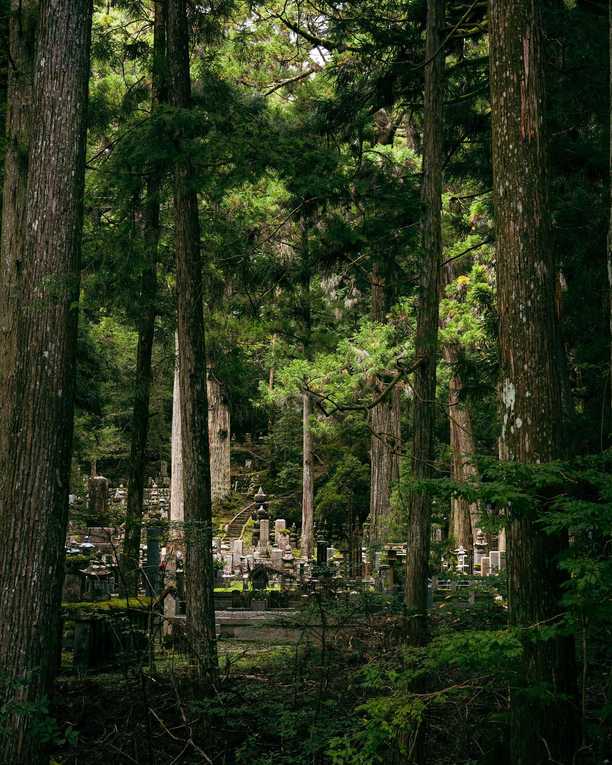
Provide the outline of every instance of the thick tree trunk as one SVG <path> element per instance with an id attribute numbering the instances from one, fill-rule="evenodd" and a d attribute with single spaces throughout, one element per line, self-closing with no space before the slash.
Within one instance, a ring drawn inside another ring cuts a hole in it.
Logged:
<path id="1" fill-rule="evenodd" d="M 449 418 L 451 461 L 451 475 L 454 480 L 460 482 L 476 479 L 478 474 L 475 462 L 475 448 L 471 416 L 468 408 L 462 400 L 463 383 L 460 376 L 454 369 L 458 360 L 457 350 L 452 346 L 445 346 L 442 351 L 444 359 L 453 369 L 449 385 Z M 467 551 L 472 549 L 479 528 L 480 516 L 478 504 L 459 498 L 452 498 L 451 503 L 451 510 L 449 534 L 457 546 L 463 546 Z"/>
<path id="2" fill-rule="evenodd" d="M 208 403 L 209 409 L 208 419 L 210 454 L 211 481 L 212 501 L 225 499 L 230 493 L 231 489 L 230 410 L 223 393 L 223 388 L 220 382 L 209 372 L 207 383 Z"/>
<path id="3" fill-rule="evenodd" d="M 173 388 L 173 403 L 171 437 L 171 468 L 170 501 L 170 519 L 172 523 L 182 524 L 184 520 L 183 466 L 182 459 L 181 403 L 180 398 L 179 365 L 179 355 L 178 336 L 175 336 L 175 366 Z"/>
<path id="4" fill-rule="evenodd" d="M 563 443 L 561 378 L 563 367 L 555 307 L 555 272 L 550 241 L 547 191 L 541 25 L 537 4 L 532 0 L 490 0 L 490 56 L 495 214 L 497 241 L 497 278 L 501 375 L 500 406 L 503 419 L 499 458 L 522 463 L 545 463 L 561 456 Z M 573 641 L 566 639 L 538 639 L 538 625 L 551 625 L 560 612 L 560 578 L 557 563 L 562 541 L 543 535 L 531 515 L 523 514 L 509 518 L 508 559 L 510 614 L 513 624 L 529 633 L 524 645 L 522 686 L 548 688 L 550 703 L 540 702 L 518 689 L 512 694 L 511 759 L 517 765 L 529 765 L 551 760 L 560 763 L 573 763 L 575 748 L 575 726 L 571 700 L 575 692 Z"/>
<path id="5" fill-rule="evenodd" d="M 142 223 L 145 252 L 145 262 L 141 279 L 140 302 L 140 315 L 132 424 L 127 506 L 126 533 L 124 552 L 126 585 L 129 592 L 136 593 L 138 578 L 136 574 L 139 561 L 144 494 L 146 451 L 148 433 L 150 392 L 152 377 L 152 358 L 156 312 L 157 286 L 157 263 L 160 232 L 160 193 L 163 169 L 158 165 L 151 167 L 143 210 Z M 158 0 L 154 5 L 154 55 L 152 79 L 152 112 L 165 98 L 164 78 L 165 74 L 166 22 L 165 0 Z"/>
<path id="6" fill-rule="evenodd" d="M 435 409 L 437 345 L 439 313 L 440 266 L 442 243 L 441 217 L 443 127 L 444 55 L 442 48 L 442 33 L 444 22 L 444 0 L 428 0 L 426 53 L 425 82 L 423 156 L 423 202 L 425 210 L 423 225 L 423 258 L 415 346 L 416 355 L 421 362 L 414 375 L 414 402 L 412 470 L 417 480 L 432 476 L 433 449 L 433 433 Z M 408 623 L 408 634 L 415 643 L 423 642 L 427 635 L 427 582 L 429 567 L 431 512 L 431 497 L 421 492 L 412 492 L 410 498 L 405 593 L 405 605 L 411 613 Z"/>
<path id="7" fill-rule="evenodd" d="M 301 555 L 309 559 L 313 557 L 314 550 L 314 485 L 313 462 L 313 445 L 311 425 L 312 407 L 312 399 L 308 392 L 304 391 L 302 395 L 303 425 L 303 454 L 302 499 L 301 547 Z M 303 328 L 303 343 L 304 357 L 310 360 L 312 351 L 311 273 L 309 238 L 309 231 L 310 219 L 305 216 L 302 221 L 302 236 L 301 293 L 300 298 Z"/>
<path id="8" fill-rule="evenodd" d="M 610 117 L 609 136 L 609 174 L 610 214 L 607 244 L 607 263 L 609 286 L 609 329 L 610 355 L 609 378 L 610 404 L 610 416 L 612 419 L 612 2 L 609 5 L 609 55 L 610 59 L 609 82 Z M 612 433 L 612 421 L 609 427 L 610 432 Z"/>
<path id="9" fill-rule="evenodd" d="M 388 541 L 392 513 L 391 502 L 391 491 L 393 483 L 399 479 L 399 461 L 401 445 L 400 416 L 401 388 L 397 384 L 388 397 L 370 410 L 371 445 L 370 450 L 370 484 L 369 541 L 373 546 L 379 546 Z M 379 395 L 386 385 L 382 384 L 377 386 L 375 395 Z"/>
<path id="10" fill-rule="evenodd" d="M 301 555 L 309 559 L 313 556 L 314 546 L 314 490 L 312 436 L 310 419 L 312 414 L 312 401 L 309 393 L 305 391 L 302 395 L 303 415 L 303 474 L 302 497 L 302 523 L 301 546 Z"/>
<path id="11" fill-rule="evenodd" d="M 371 436 L 370 449 L 370 479 L 369 542 L 374 546 L 379 546 L 387 542 L 391 518 L 391 488 L 393 483 L 399 479 L 399 458 L 401 447 L 400 412 L 401 390 L 399 386 L 395 386 L 390 396 L 372 408 L 369 415 Z M 379 264 L 375 264 L 372 273 L 372 303 L 371 314 L 374 321 L 384 323 L 386 310 L 385 283 Z M 384 386 L 378 386 L 375 395 L 379 395 Z"/>
<path id="12" fill-rule="evenodd" d="M 182 454 L 186 552 L 185 571 L 187 622 L 192 646 L 204 681 L 211 685 L 215 683 L 218 672 L 213 591 L 214 579 L 212 548 L 212 511 L 209 452 L 202 271 L 197 195 L 193 187 L 193 168 L 183 145 L 175 169 L 175 211 L 176 287 L 178 308 L 179 382 L 181 409 Z M 191 93 L 188 46 L 189 38 L 185 0 L 168 0 L 168 55 L 173 105 L 180 109 L 190 109 Z"/>
<path id="13" fill-rule="evenodd" d="M 33 81 L 39 5 L 39 0 L 11 0 L 9 30 L 9 58 L 12 63 L 8 69 L 6 127 L 6 139 L 4 163 L 2 226 L 0 245 L 0 348 L 2 355 L 0 366 L 0 390 L 5 390 L 13 384 L 10 377 L 16 366 L 18 336 L 16 324 L 20 284 L 20 267 L 24 262 L 26 201 Z M 7 396 L 0 399 L 0 422 L 9 423 L 12 400 Z M 0 451 L 7 454 L 9 433 L 8 428 L 0 428 Z"/>
<path id="14" fill-rule="evenodd" d="M 50 690 L 58 656 L 59 616 L 71 460 L 77 315 L 75 308 L 79 293 L 87 90 L 92 6 L 87 2 L 44 0 L 40 3 L 37 53 L 31 57 L 37 3 L 14 2 L 11 23 L 11 73 L 2 242 L 0 289 L 0 319 L 2 326 L 0 449 L 0 599 L 3 607 L 0 622 L 0 666 L 4 675 L 0 702 L 38 703 Z M 0 742 L 0 762 L 24 765 L 46 761 L 28 714 L 11 715 Z"/>
<path id="15" fill-rule="evenodd" d="M 451 477 L 458 482 L 473 480 L 479 476 L 475 461 L 476 451 L 470 411 L 462 399 L 463 383 L 457 368 L 459 360 L 459 350 L 456 345 L 446 344 L 442 350 L 442 354 L 451 371 L 448 400 L 451 461 Z M 452 498 L 451 503 L 451 510 L 449 528 L 449 536 L 454 540 L 456 545 L 471 550 L 478 534 L 480 523 L 480 511 L 478 503 L 472 503 L 460 498 Z M 453 282 L 459 274 L 456 260 L 446 264 L 442 272 L 442 285 L 443 289 Z"/>

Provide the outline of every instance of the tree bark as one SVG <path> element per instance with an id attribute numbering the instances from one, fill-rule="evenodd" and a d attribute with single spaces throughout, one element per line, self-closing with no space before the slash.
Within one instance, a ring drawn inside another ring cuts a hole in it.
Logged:
<path id="1" fill-rule="evenodd" d="M 609 80 L 610 117 L 609 136 L 609 156 L 610 214 L 608 235 L 607 242 L 607 265 L 609 285 L 609 332 L 610 354 L 609 379 L 610 405 L 610 416 L 612 419 L 612 2 L 609 5 L 609 55 L 610 59 Z M 612 422 L 609 429 L 612 433 Z"/>
<path id="2" fill-rule="evenodd" d="M 461 482 L 476 479 L 478 474 L 475 462 L 475 448 L 471 416 L 468 408 L 462 400 L 463 383 L 459 374 L 455 369 L 458 361 L 457 349 L 448 344 L 442 351 L 444 359 L 453 369 L 449 385 L 449 418 L 451 461 L 451 475 L 454 480 Z M 451 503 L 451 510 L 449 535 L 458 546 L 463 546 L 467 551 L 472 549 L 479 528 L 480 514 L 478 505 L 461 498 L 452 498 Z"/>
<path id="3" fill-rule="evenodd" d="M 369 520 L 370 524 L 369 541 L 373 546 L 381 546 L 388 540 L 391 522 L 391 490 L 393 483 L 399 479 L 399 460 L 401 445 L 400 416 L 401 388 L 397 384 L 387 399 L 373 407 L 370 412 L 371 445 L 370 450 L 370 503 Z M 382 384 L 376 386 L 376 396 L 386 387 Z"/>
<path id="4" fill-rule="evenodd" d="M 313 557 L 314 545 L 314 490 L 312 436 L 310 419 L 312 414 L 312 401 L 309 393 L 305 391 L 302 395 L 303 413 L 303 475 L 302 498 L 302 523 L 301 546 L 301 555 L 309 559 Z"/>
<path id="5" fill-rule="evenodd" d="M 400 414 L 401 388 L 397 385 L 389 397 L 372 408 L 369 415 L 371 435 L 370 450 L 370 479 L 369 542 L 374 546 L 379 546 L 387 542 L 391 518 L 391 488 L 393 483 L 399 479 L 399 458 L 401 447 Z M 385 283 L 379 264 L 375 264 L 372 273 L 372 304 L 371 313 L 373 321 L 381 323 L 385 321 L 386 306 Z M 379 395 L 384 386 L 378 385 L 374 395 Z"/>
<path id="6" fill-rule="evenodd" d="M 458 482 L 473 480 L 479 476 L 475 461 L 476 451 L 470 411 L 462 399 L 463 383 L 457 368 L 459 360 L 459 350 L 457 346 L 448 342 L 442 349 L 442 356 L 451 369 L 448 400 L 451 461 L 451 477 Z M 478 534 L 480 523 L 480 511 L 478 503 L 471 503 L 461 498 L 452 498 L 451 503 L 451 510 L 449 528 L 449 534 L 457 546 L 462 546 L 467 550 L 471 550 Z M 442 285 L 444 289 L 454 281 L 459 274 L 455 261 L 446 265 L 443 270 Z"/>
<path id="7" fill-rule="evenodd" d="M 126 585 L 129 592 L 136 594 L 138 579 L 137 574 L 141 536 L 144 494 L 146 451 L 148 433 L 150 392 L 152 377 L 152 358 L 157 307 L 157 264 L 160 233 L 160 195 L 163 173 L 163 168 L 157 163 L 150 171 L 142 213 L 142 223 L 145 253 L 145 261 L 141 279 L 137 356 L 132 423 L 125 540 L 124 551 Z M 157 0 L 154 4 L 154 39 L 152 85 L 152 114 L 166 98 L 165 77 L 166 15 L 165 0 Z"/>
<path id="8" fill-rule="evenodd" d="M 222 384 L 214 377 L 212 371 L 209 370 L 207 386 L 209 412 L 208 417 L 212 495 L 213 501 L 223 499 L 229 495 L 231 490 L 230 410 L 224 396 Z"/>
<path id="9" fill-rule="evenodd" d="M 18 349 L 18 335 L 16 325 L 22 265 L 24 261 L 27 177 L 33 91 L 33 81 L 38 28 L 39 0 L 11 0 L 8 36 L 9 40 L 9 60 L 13 62 L 8 69 L 6 127 L 6 144 L 5 148 L 2 221 L 0 245 L 0 347 L 3 357 L 0 366 L 0 390 L 5 390 L 13 384 L 10 377 L 16 366 Z M 8 396 L 0 399 L 0 421 L 8 423 L 13 402 Z M 9 431 L 3 427 L 0 431 L 0 450 L 7 454 Z"/>
<path id="10" fill-rule="evenodd" d="M 302 394 L 303 424 L 303 465 L 302 490 L 301 554 L 308 559 L 312 558 L 314 551 L 314 486 L 313 463 L 313 449 L 311 423 L 312 409 L 312 398 L 305 390 Z M 306 215 L 302 221 L 302 237 L 301 292 L 300 298 L 303 327 L 303 342 L 304 358 L 310 359 L 312 351 L 311 270 L 309 239 L 309 220 Z"/>
<path id="11" fill-rule="evenodd" d="M 436 381 L 437 344 L 439 315 L 440 268 L 442 244 L 441 218 L 443 121 L 444 53 L 442 46 L 442 33 L 444 22 L 444 0 L 428 0 L 427 15 L 425 85 L 423 155 L 423 202 L 425 210 L 423 225 L 423 257 L 415 345 L 416 354 L 421 363 L 415 372 L 412 469 L 415 479 L 429 478 L 432 474 Z M 429 570 L 430 533 L 431 521 L 431 499 L 426 493 L 413 491 L 409 499 L 409 518 L 405 592 L 405 604 L 410 613 L 408 624 L 408 635 L 416 643 L 423 643 L 427 637 L 427 581 Z"/>
<path id="12" fill-rule="evenodd" d="M 88 70 L 92 10 L 90 3 L 61 0 L 42 0 L 39 10 L 37 39 L 34 33 L 37 3 L 14 2 L 11 20 L 11 74 L 2 241 L 0 291 L 0 318 L 2 329 L 0 448 L 0 589 L 3 614 L 0 620 L 0 665 L 5 676 L 0 702 L 39 704 L 50 691 L 59 649 L 59 617 L 71 458 L 78 298 L 79 294 Z M 35 733 L 31 714 L 12 714 L 0 743 L 0 762 L 25 765 L 46 761 Z M 37 40 L 35 56 L 32 42 Z"/>
<path id="13" fill-rule="evenodd" d="M 564 368 L 555 307 L 555 273 L 550 240 L 547 182 L 546 138 L 544 128 L 544 90 L 541 19 L 535 0 L 490 0 L 490 59 L 495 217 L 497 241 L 497 279 L 501 378 L 499 392 L 503 421 L 500 442 L 500 459 L 522 463 L 545 463 L 562 456 L 563 438 L 561 376 Z M 510 516 L 508 531 L 508 576 L 511 621 L 525 634 L 521 687 L 546 686 L 551 695 L 549 703 L 539 702 L 517 687 L 512 694 L 511 748 L 513 764 L 528 765 L 550 761 L 572 763 L 575 750 L 575 719 L 571 702 L 576 690 L 573 641 L 564 638 L 538 639 L 538 624 L 552 625 L 561 612 L 561 582 L 557 562 L 563 540 L 542 534 L 533 515 L 525 514 Z"/>
<path id="14" fill-rule="evenodd" d="M 186 551 L 185 571 L 187 622 L 192 646 L 203 680 L 210 685 L 215 685 L 218 671 L 213 590 L 214 578 L 212 547 L 212 509 L 209 452 L 202 269 L 197 195 L 193 186 L 193 169 L 189 156 L 179 134 L 179 153 L 175 168 L 175 212 L 176 286 L 178 310 L 179 377 Z M 188 47 L 189 37 L 185 0 L 168 0 L 168 55 L 173 106 L 186 111 L 191 107 L 191 90 Z"/>
<path id="15" fill-rule="evenodd" d="M 182 524 L 184 520 L 183 466 L 182 461 L 181 403 L 180 398 L 179 365 L 179 355 L 178 336 L 175 336 L 175 366 L 173 388 L 173 400 L 171 442 L 171 472 L 170 505 L 170 519 L 172 524 Z"/>

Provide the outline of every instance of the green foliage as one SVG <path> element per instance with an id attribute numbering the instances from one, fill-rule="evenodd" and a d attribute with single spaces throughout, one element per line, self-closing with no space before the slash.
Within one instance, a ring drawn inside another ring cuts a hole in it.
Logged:
<path id="1" fill-rule="evenodd" d="M 17 680 L 10 680 L 0 674 L 0 739 L 10 734 L 13 716 L 18 716 L 26 721 L 28 735 L 43 747 L 54 746 L 75 745 L 78 738 L 78 733 L 71 724 L 62 729 L 55 718 L 51 715 L 49 700 L 45 695 L 33 700 L 28 698 L 28 688 L 31 681 L 27 679 Z"/>

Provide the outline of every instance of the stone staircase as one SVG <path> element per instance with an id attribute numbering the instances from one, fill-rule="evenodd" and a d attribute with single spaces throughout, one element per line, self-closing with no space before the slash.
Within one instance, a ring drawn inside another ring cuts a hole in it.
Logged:
<path id="1" fill-rule="evenodd" d="M 251 502 L 245 507 L 233 516 L 233 517 L 227 525 L 226 536 L 229 540 L 237 539 L 241 537 L 243 528 L 256 506 L 256 502 Z"/>

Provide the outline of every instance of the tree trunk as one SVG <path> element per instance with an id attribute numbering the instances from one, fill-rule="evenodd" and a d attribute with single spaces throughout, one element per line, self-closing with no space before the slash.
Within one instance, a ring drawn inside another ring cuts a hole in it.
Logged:
<path id="1" fill-rule="evenodd" d="M 401 446 L 400 415 L 401 389 L 397 384 L 388 397 L 370 410 L 371 445 L 370 450 L 370 503 L 369 520 L 370 524 L 369 541 L 373 546 L 381 546 L 388 540 L 391 521 L 391 490 L 393 483 L 399 479 L 399 458 Z M 381 394 L 385 384 L 376 385 L 376 395 Z"/>
<path id="2" fill-rule="evenodd" d="M 462 482 L 476 479 L 478 475 L 475 459 L 476 452 L 470 411 L 462 400 L 463 384 L 457 368 L 459 360 L 459 348 L 450 342 L 443 347 L 442 354 L 451 371 L 448 400 L 451 459 L 451 477 L 456 481 Z M 480 511 L 478 503 L 472 503 L 460 498 L 452 498 L 451 503 L 451 510 L 449 528 L 449 534 L 457 546 L 462 546 L 467 550 L 471 550 L 480 530 Z M 459 274 L 456 260 L 446 264 L 442 272 L 442 286 L 443 290 L 456 279 Z"/>
<path id="3" fill-rule="evenodd" d="M 369 415 L 371 436 L 370 449 L 370 478 L 369 543 L 375 546 L 383 545 L 388 539 L 391 516 L 391 488 L 393 483 L 399 479 L 399 458 L 401 447 L 400 412 L 401 390 L 399 386 L 395 386 L 390 396 L 372 408 Z M 386 314 L 385 281 L 377 262 L 372 269 L 372 304 L 371 313 L 373 321 L 384 323 Z M 374 395 L 379 395 L 385 385 L 378 385 Z"/>
<path id="4" fill-rule="evenodd" d="M 610 115 L 609 140 L 609 158 L 610 212 L 609 226 L 607 244 L 607 263 L 609 286 L 609 329 L 610 355 L 609 378 L 610 404 L 610 416 L 612 419 L 612 2 L 609 5 L 609 54 L 610 60 L 609 83 Z M 612 432 L 612 421 L 610 424 L 610 432 Z"/>
<path id="5" fill-rule="evenodd" d="M 477 479 L 478 473 L 475 463 L 475 449 L 471 415 L 462 398 L 463 383 L 459 374 L 453 370 L 449 385 L 449 417 L 451 460 L 451 475 L 454 480 L 461 482 Z M 480 514 L 478 505 L 461 498 L 452 498 L 451 503 L 451 510 L 449 534 L 457 546 L 462 546 L 467 550 L 471 550 L 479 530 Z M 457 349 L 447 344 L 443 349 L 443 356 L 448 365 L 454 368 L 458 361 Z"/>
<path id="6" fill-rule="evenodd" d="M 6 125 L 6 143 L 5 147 L 2 222 L 0 245 L 0 348 L 2 352 L 2 362 L 0 366 L 0 390 L 8 390 L 13 384 L 10 377 L 17 362 L 18 336 L 16 323 L 20 284 L 20 267 L 24 263 L 26 200 L 34 65 L 37 34 L 39 0 L 11 0 L 9 27 L 9 60 L 13 62 L 8 68 Z M 0 422 L 9 423 L 11 408 L 15 403 L 7 396 L 0 398 Z M 9 430 L 3 427 L 0 431 L 0 451 L 7 455 Z"/>
<path id="7" fill-rule="evenodd" d="M 209 412 L 208 419 L 212 497 L 213 501 L 223 499 L 229 495 L 231 490 L 231 461 L 230 438 L 230 414 L 229 407 L 224 397 L 222 385 L 209 370 L 207 386 Z"/>
<path id="8" fill-rule="evenodd" d="M 302 520 L 301 555 L 309 559 L 313 557 L 314 545 L 314 491 L 312 438 L 310 418 L 312 414 L 312 401 L 309 393 L 305 391 L 302 395 L 303 411 L 303 476 L 302 499 Z"/>
<path id="9" fill-rule="evenodd" d="M 214 579 L 212 548 L 212 512 L 208 431 L 208 406 L 207 402 L 202 270 L 197 195 L 193 187 L 193 168 L 185 146 L 180 144 L 175 170 L 175 216 L 176 284 L 178 315 L 179 376 L 186 552 L 185 571 L 187 622 L 191 643 L 203 680 L 213 686 L 218 672 L 213 591 Z M 189 38 L 185 0 L 168 0 L 168 55 L 173 106 L 183 110 L 191 108 L 191 92 L 188 45 Z"/>
<path id="10" fill-rule="evenodd" d="M 312 405 L 312 398 L 308 392 L 304 391 L 302 395 L 303 421 L 303 456 L 302 501 L 301 549 L 301 555 L 309 559 L 314 555 L 314 489 L 312 432 L 311 427 Z M 302 221 L 302 237 L 301 292 L 300 298 L 303 327 L 303 342 L 304 358 L 310 359 L 312 351 L 311 271 L 309 239 L 309 230 L 310 220 L 306 215 Z"/>
<path id="11" fill-rule="evenodd" d="M 441 220 L 443 122 L 444 53 L 442 49 L 442 33 L 444 22 L 444 0 L 428 0 L 426 53 L 425 82 L 423 154 L 423 202 L 425 210 L 423 225 L 423 258 L 415 346 L 416 355 L 421 362 L 414 375 L 414 402 L 412 470 L 416 479 L 429 478 L 432 474 L 436 381 L 437 342 L 439 314 L 440 267 L 442 243 Z M 408 635 L 416 643 L 425 642 L 427 634 L 427 580 L 429 568 L 431 513 L 431 497 L 421 492 L 412 492 L 409 501 L 409 518 L 405 594 L 405 604 L 411 614 L 408 624 Z"/>
<path id="12" fill-rule="evenodd" d="M 545 463 L 561 456 L 563 443 L 561 374 L 564 368 L 555 308 L 555 272 L 550 241 L 544 121 L 544 86 L 542 62 L 541 20 L 535 3 L 521 0 L 490 0 L 490 59 L 495 217 L 497 241 L 497 278 L 501 377 L 499 391 L 503 423 L 500 441 L 500 459 L 525 463 Z M 517 688 L 512 695 L 511 747 L 513 764 L 526 765 L 550 761 L 572 763 L 575 750 L 575 723 L 571 701 L 576 692 L 573 641 L 561 638 L 538 640 L 536 624 L 552 625 L 560 611 L 561 581 L 556 559 L 562 547 L 561 540 L 543 534 L 531 514 L 510 517 L 508 532 L 508 567 L 511 622 L 523 631 L 530 629 L 524 644 L 522 687 L 546 687 L 551 694 L 547 704 Z"/>
<path id="13" fill-rule="evenodd" d="M 2 329 L 0 448 L 0 590 L 3 613 L 0 622 L 0 665 L 4 674 L 0 703 L 39 704 L 49 693 L 56 668 L 59 645 L 59 619 L 72 443 L 77 313 L 79 292 L 88 68 L 92 9 L 89 3 L 46 0 L 40 3 L 37 51 L 33 58 L 33 27 L 38 4 L 14 1 L 11 22 L 10 108 L 7 126 L 9 141 L 6 160 L 0 289 L 0 318 Z M 16 713 L 5 723 L 5 735 L 0 738 L 0 762 L 24 765 L 46 761 L 30 715 Z"/>
<path id="14" fill-rule="evenodd" d="M 175 335 L 175 366 L 173 388 L 173 399 L 171 443 L 170 519 L 172 523 L 182 524 L 184 520 L 183 466 L 182 457 L 181 408 L 179 373 L 179 354 L 178 337 Z"/>
<path id="15" fill-rule="evenodd" d="M 136 594 L 138 579 L 137 574 L 141 536 L 144 494 L 146 451 L 148 433 L 150 390 L 152 378 L 152 358 L 156 312 L 157 286 L 157 263 L 160 232 L 160 193 L 163 169 L 157 163 L 150 171 L 143 211 L 142 222 L 145 251 L 145 262 L 141 279 L 140 302 L 140 314 L 132 423 L 126 523 L 126 536 L 124 548 L 124 573 L 128 592 Z M 163 80 L 165 73 L 166 23 L 165 0 L 158 0 L 154 5 L 154 54 L 152 80 L 152 113 L 165 99 L 165 89 Z"/>

